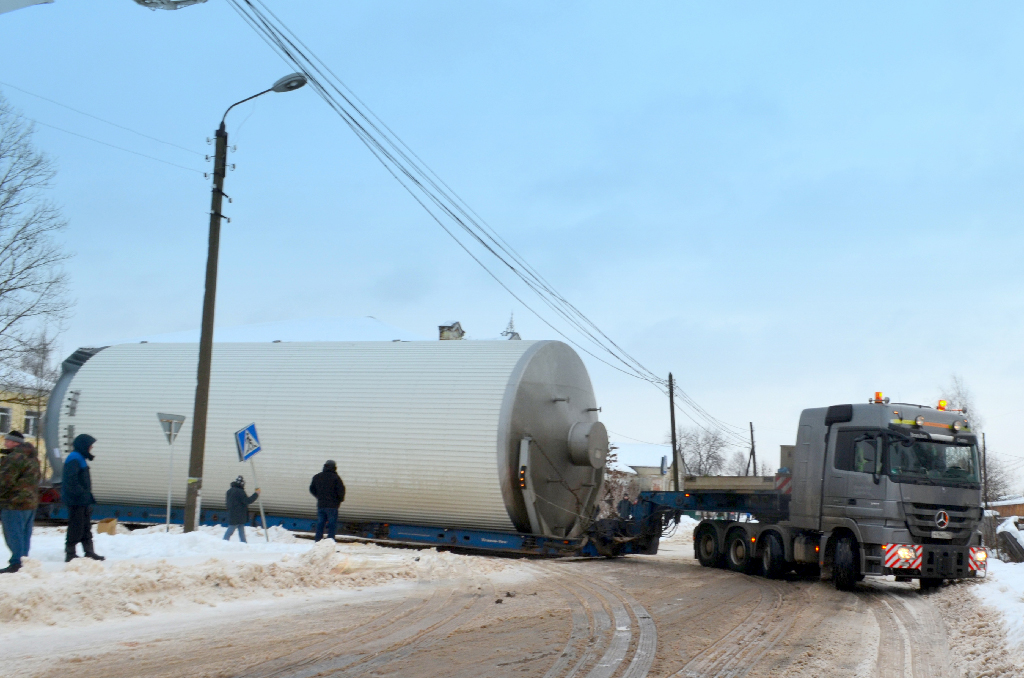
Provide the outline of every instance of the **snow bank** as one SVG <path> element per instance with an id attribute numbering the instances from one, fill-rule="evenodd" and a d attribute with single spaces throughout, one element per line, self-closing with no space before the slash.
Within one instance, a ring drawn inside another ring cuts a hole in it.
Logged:
<path id="1" fill-rule="evenodd" d="M 988 574 L 984 584 L 970 588 L 981 603 L 997 610 L 1001 613 L 1003 623 L 1006 629 L 1008 643 L 1024 658 L 1024 563 L 1007 563 L 991 558 L 988 562 Z"/>
<path id="2" fill-rule="evenodd" d="M 271 543 L 266 543 L 262 530 L 247 530 L 248 544 L 222 540 L 223 528 L 210 527 L 182 535 L 180 525 L 167 534 L 162 526 L 122 534 L 93 536 L 96 550 L 107 558 L 105 563 L 82 558 L 63 563 L 64 528 L 40 528 L 34 532 L 30 557 L 24 560 L 20 573 L 0 575 L 0 622 L 67 623 L 143 614 L 188 604 L 211 605 L 230 600 L 330 588 L 357 588 L 413 579 L 432 569 L 457 567 L 492 572 L 505 568 L 501 562 L 422 550 L 397 549 L 368 544 L 320 542 L 298 539 L 282 528 L 270 528 Z"/>
<path id="3" fill-rule="evenodd" d="M 955 669 L 955 674 L 971 678 L 1020 678 L 1024 673 L 1024 656 L 1007 643 L 1006 627 L 998 611 L 984 604 L 977 594 L 990 588 L 991 581 L 986 583 L 984 579 L 972 581 L 965 580 L 958 584 L 946 586 L 928 595 L 928 599 L 938 608 L 945 623 L 951 659 Z"/>
<path id="4" fill-rule="evenodd" d="M 996 532 L 997 534 L 1005 532 L 1011 535 L 1024 547 L 1024 533 L 1021 532 L 1017 526 L 1018 517 L 1010 517 L 1005 520 L 997 527 Z"/>
<path id="5" fill-rule="evenodd" d="M 988 572 L 986 578 L 944 587 L 931 596 L 943 614 L 949 633 L 951 650 L 954 660 L 964 675 L 997 678 L 1018 678 L 1024 674 L 1024 564 L 1005 563 L 993 558 L 988 561 Z M 966 595 L 965 588 L 971 595 Z"/>

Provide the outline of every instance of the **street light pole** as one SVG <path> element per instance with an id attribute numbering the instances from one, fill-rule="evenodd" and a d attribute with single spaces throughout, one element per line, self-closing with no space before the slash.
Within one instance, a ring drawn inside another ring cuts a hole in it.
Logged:
<path id="1" fill-rule="evenodd" d="M 306 77 L 300 73 L 294 73 L 279 80 L 269 89 L 235 103 L 226 110 L 216 134 L 216 140 L 209 230 L 208 251 L 196 387 L 184 522 L 184 532 L 193 532 L 201 521 L 201 496 L 205 449 L 214 324 L 216 291 L 222 204 L 228 142 L 225 122 L 228 112 L 237 105 L 272 91 L 279 92 L 292 91 L 306 85 Z"/>

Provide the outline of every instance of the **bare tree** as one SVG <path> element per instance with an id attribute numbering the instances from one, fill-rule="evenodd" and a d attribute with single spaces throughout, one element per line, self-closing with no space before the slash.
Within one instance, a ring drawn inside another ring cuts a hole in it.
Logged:
<path id="1" fill-rule="evenodd" d="M 66 279 L 62 264 L 69 257 L 53 237 L 67 225 L 58 208 L 42 196 L 56 174 L 52 161 L 33 146 L 31 139 L 34 129 L 0 94 L 0 365 L 10 368 L 19 365 L 23 354 L 30 352 L 41 326 L 59 327 L 70 308 Z"/>
<path id="2" fill-rule="evenodd" d="M 623 499 L 634 500 L 638 489 L 635 475 L 616 469 L 618 461 L 615 445 L 610 445 L 605 464 L 604 479 L 601 491 L 601 497 L 598 504 L 598 510 L 597 519 L 611 518 L 618 515 L 618 505 Z"/>
<path id="3" fill-rule="evenodd" d="M 687 474 L 703 476 L 721 474 L 726 462 L 725 454 L 728 444 L 720 431 L 716 430 L 708 430 L 695 428 L 679 428 L 677 432 L 678 445 Z M 744 459 L 744 469 L 746 463 Z"/>
<path id="4" fill-rule="evenodd" d="M 986 486 L 988 501 L 997 501 L 1017 494 L 1012 487 L 1013 480 L 1005 468 L 1001 459 L 989 448 L 986 452 L 985 472 L 983 480 Z"/>
<path id="5" fill-rule="evenodd" d="M 725 475 L 738 476 L 742 476 L 746 475 L 748 468 L 748 455 L 741 451 L 736 450 L 729 459 L 724 469 Z"/>
<path id="6" fill-rule="evenodd" d="M 1015 495 L 1013 485 L 1016 480 L 1000 458 L 992 450 L 991 445 L 987 445 L 982 481 L 989 501 L 998 501 L 999 499 Z M 947 384 L 940 389 L 941 398 L 946 400 L 949 408 L 955 410 L 964 410 L 972 429 L 980 432 L 984 421 L 977 407 L 972 392 L 961 375 L 953 374 Z"/>
<path id="7" fill-rule="evenodd" d="M 952 374 L 947 384 L 940 389 L 940 398 L 947 401 L 947 407 L 952 410 L 962 410 L 966 412 L 966 416 L 970 422 L 973 429 L 980 430 L 983 426 L 983 420 L 975 405 L 973 394 L 960 374 Z"/>

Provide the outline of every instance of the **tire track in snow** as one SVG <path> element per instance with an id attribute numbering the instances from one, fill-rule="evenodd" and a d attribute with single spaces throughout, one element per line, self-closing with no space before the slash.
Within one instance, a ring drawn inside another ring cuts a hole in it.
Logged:
<path id="1" fill-rule="evenodd" d="M 546 674 L 544 678 L 573 678 L 584 675 L 588 678 L 609 678 L 618 672 L 628 657 L 630 661 L 621 678 L 642 678 L 646 676 L 653 662 L 657 646 L 657 629 L 652 618 L 639 602 L 615 584 L 603 578 L 597 579 L 588 571 L 585 582 L 557 572 L 553 565 L 536 567 L 558 586 L 566 600 L 575 600 L 581 608 L 573 612 L 573 629 L 563 654 Z M 582 643 L 577 662 L 563 674 L 571 660 L 566 653 Z M 638 631 L 638 638 L 632 656 L 628 653 L 632 644 L 634 620 Z M 588 622 L 584 628 L 584 613 Z"/>
<path id="2" fill-rule="evenodd" d="M 465 605 L 452 607 L 452 600 L 459 598 L 459 591 L 475 587 L 478 592 L 490 583 L 482 578 L 449 579 L 446 571 L 439 576 L 437 571 L 431 570 L 425 583 L 431 586 L 430 596 L 407 601 L 375 617 L 352 631 L 300 649 L 285 656 L 260 665 L 242 675 L 248 678 L 305 678 L 325 672 L 336 672 L 364 662 L 380 663 L 377 658 L 399 647 L 415 643 L 425 635 L 464 612 Z"/>
<path id="3" fill-rule="evenodd" d="M 796 614 L 783 614 L 782 609 L 786 601 L 782 593 L 788 591 L 784 584 L 770 580 L 738 574 L 757 586 L 759 598 L 750 613 L 736 625 L 721 635 L 719 639 L 691 660 L 674 675 L 683 678 L 704 678 L 708 677 L 735 678 L 746 675 L 786 633 L 796 621 Z"/>
<path id="4" fill-rule="evenodd" d="M 868 601 L 879 628 L 879 641 L 876 662 L 876 670 L 879 678 L 904 678 L 906 667 L 909 663 L 905 641 L 905 631 L 901 626 L 890 605 L 886 602 L 881 594 L 872 594 Z"/>
<path id="5" fill-rule="evenodd" d="M 886 600 L 904 629 L 913 647 L 911 654 L 911 677 L 916 678 L 945 678 L 951 676 L 945 625 L 935 612 L 934 607 L 925 596 L 916 591 L 887 591 Z"/>

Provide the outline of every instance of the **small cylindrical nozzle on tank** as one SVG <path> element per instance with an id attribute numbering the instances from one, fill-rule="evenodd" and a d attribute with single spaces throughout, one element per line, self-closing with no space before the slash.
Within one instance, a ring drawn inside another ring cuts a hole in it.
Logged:
<path id="1" fill-rule="evenodd" d="M 589 467 L 597 469 L 604 468 L 609 449 L 609 444 L 607 430 L 601 422 L 577 422 L 569 429 L 568 444 L 571 463 L 576 466 Z"/>

